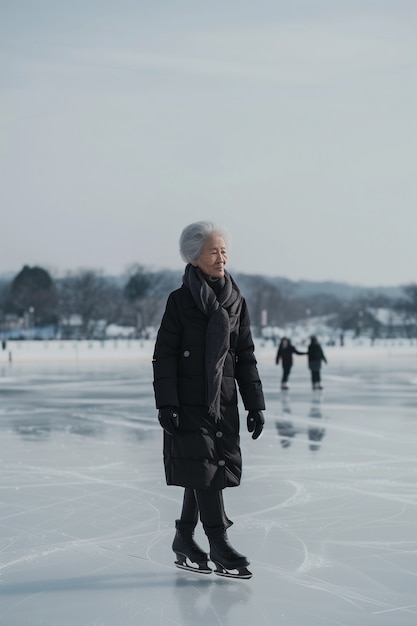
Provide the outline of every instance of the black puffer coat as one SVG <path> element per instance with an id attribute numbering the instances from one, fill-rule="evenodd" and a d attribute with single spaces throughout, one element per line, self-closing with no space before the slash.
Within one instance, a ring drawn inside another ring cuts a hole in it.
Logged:
<path id="1" fill-rule="evenodd" d="M 240 484 L 242 468 L 239 434 L 239 420 L 236 381 L 246 410 L 264 410 L 264 398 L 257 368 L 246 303 L 243 297 L 241 303 L 240 322 L 230 337 L 230 348 L 224 364 L 221 388 L 221 420 L 217 423 L 209 416 L 206 397 L 205 354 L 206 332 L 208 319 L 197 307 L 188 288 L 183 286 L 169 295 L 166 308 L 156 340 L 153 363 L 156 407 L 171 406 L 179 407 L 179 427 L 173 437 L 164 433 L 164 463 L 167 484 L 200 489 L 210 488 L 219 489 Z"/>
<path id="2" fill-rule="evenodd" d="M 283 367 L 293 366 L 293 354 L 301 355 L 305 355 L 308 353 L 297 350 L 290 342 L 284 347 L 282 343 L 278 349 L 276 356 L 276 364 L 278 364 L 281 359 Z"/>
<path id="3" fill-rule="evenodd" d="M 311 371 L 319 371 L 321 368 L 321 363 L 323 360 L 326 364 L 327 361 L 321 346 L 317 340 L 312 340 L 308 348 L 308 366 Z"/>

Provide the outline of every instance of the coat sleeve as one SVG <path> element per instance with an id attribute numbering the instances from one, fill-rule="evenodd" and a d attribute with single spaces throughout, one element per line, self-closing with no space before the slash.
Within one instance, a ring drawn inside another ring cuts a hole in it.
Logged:
<path id="1" fill-rule="evenodd" d="M 293 352 L 298 355 L 306 355 L 309 353 L 307 352 L 300 351 L 298 350 L 297 350 L 294 346 Z"/>
<path id="2" fill-rule="evenodd" d="M 257 367 L 257 363 L 254 352 L 254 346 L 250 328 L 250 321 L 245 300 L 243 300 L 240 323 L 239 333 L 235 348 L 236 364 L 235 375 L 244 406 L 246 410 L 265 410 L 265 405 L 263 391 Z"/>
<path id="3" fill-rule="evenodd" d="M 181 331 L 181 325 L 179 320 L 178 309 L 173 294 L 170 294 L 157 336 L 154 350 L 153 361 L 153 371 L 154 377 L 153 382 L 156 408 L 160 408 L 164 406 L 179 406 L 177 382 L 177 375 L 178 359 Z"/>

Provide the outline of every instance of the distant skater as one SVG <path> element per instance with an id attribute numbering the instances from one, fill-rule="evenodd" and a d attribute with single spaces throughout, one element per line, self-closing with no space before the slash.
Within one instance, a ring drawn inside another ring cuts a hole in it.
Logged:
<path id="1" fill-rule="evenodd" d="M 281 360 L 282 364 L 282 370 L 281 389 L 288 389 L 288 382 L 289 376 L 293 363 L 293 354 L 302 355 L 306 355 L 308 352 L 302 352 L 298 350 L 292 345 L 291 340 L 286 337 L 283 337 L 280 342 L 276 356 L 276 364 L 278 365 Z"/>
<path id="2" fill-rule="evenodd" d="M 310 339 L 311 339 L 308 349 L 308 366 L 311 372 L 311 380 L 313 389 L 322 389 L 321 380 L 321 364 L 323 360 L 327 365 L 327 361 L 321 346 L 316 336 L 312 335 Z"/>

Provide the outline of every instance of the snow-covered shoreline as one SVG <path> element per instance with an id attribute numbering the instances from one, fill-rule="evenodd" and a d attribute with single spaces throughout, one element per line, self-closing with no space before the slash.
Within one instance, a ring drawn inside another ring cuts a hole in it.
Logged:
<path id="1" fill-rule="evenodd" d="M 102 341 L 63 341 L 59 340 L 41 341 L 8 341 L 4 348 L 0 351 L 0 363 L 45 362 L 142 361 L 151 359 L 154 346 L 154 340 L 132 340 L 119 339 Z M 417 358 L 417 342 L 408 340 L 382 340 L 373 344 L 367 339 L 354 342 L 350 342 L 343 346 L 322 346 L 329 361 L 337 359 L 396 357 Z M 272 341 L 257 339 L 255 343 L 257 360 L 265 360 L 274 359 L 277 349 Z"/>

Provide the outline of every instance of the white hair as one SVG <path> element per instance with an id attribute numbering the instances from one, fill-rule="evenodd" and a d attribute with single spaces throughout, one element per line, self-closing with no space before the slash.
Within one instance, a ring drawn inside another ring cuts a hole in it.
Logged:
<path id="1" fill-rule="evenodd" d="M 191 224 L 184 228 L 179 239 L 179 248 L 181 257 L 185 263 L 196 263 L 201 255 L 205 244 L 212 235 L 219 235 L 224 239 L 227 246 L 228 246 L 230 241 L 227 231 L 223 228 L 210 221 L 200 221 Z"/>

